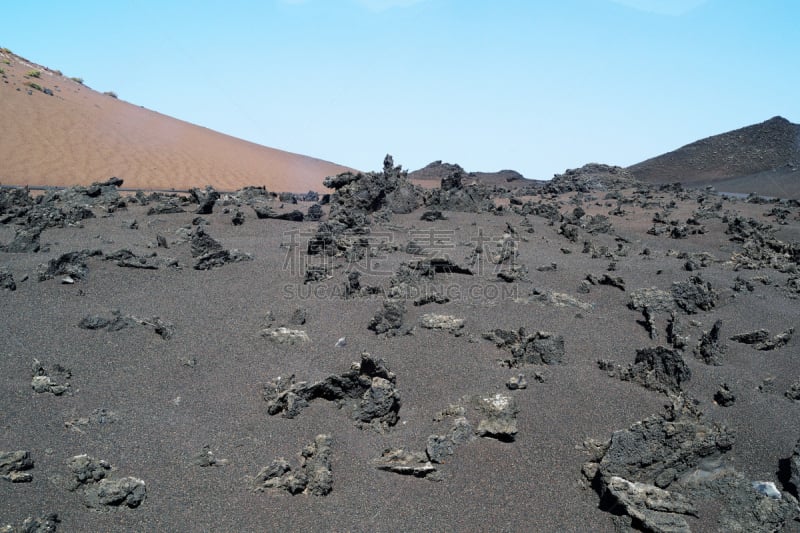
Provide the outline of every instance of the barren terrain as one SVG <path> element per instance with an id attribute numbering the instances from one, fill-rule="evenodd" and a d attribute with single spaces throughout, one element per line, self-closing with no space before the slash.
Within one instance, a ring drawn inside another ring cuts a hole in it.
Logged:
<path id="1" fill-rule="evenodd" d="M 800 235 L 797 203 L 747 202 L 702 192 L 637 184 L 619 167 L 588 166 L 543 185 L 508 188 L 468 185 L 457 171 L 433 189 L 417 189 L 388 157 L 382 173 L 346 174 L 325 181 L 335 193 L 328 204 L 283 201 L 258 188 L 221 196 L 209 189 L 182 198 L 163 194 L 119 196 L 113 183 L 46 194 L 37 204 L 23 192 L 1 191 L 0 321 L 2 325 L 0 439 L 0 525 L 52 524 L 65 531 L 457 530 L 476 531 L 609 531 L 635 529 L 698 531 L 796 531 L 800 400 L 794 331 L 800 319 L 797 241 Z"/>

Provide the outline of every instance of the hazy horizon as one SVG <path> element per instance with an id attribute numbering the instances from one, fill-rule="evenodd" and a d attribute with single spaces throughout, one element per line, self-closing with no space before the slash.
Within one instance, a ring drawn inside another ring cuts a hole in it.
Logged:
<path id="1" fill-rule="evenodd" d="M 553 174 L 591 162 L 628 166 L 703 138 L 780 116 L 798 122 L 796 91 L 800 76 L 793 67 L 800 52 L 800 42 L 792 37 L 800 5 L 789 1 L 750 2 L 715 0 L 579 0 L 545 3 L 512 0 L 501 3 L 458 2 L 454 0 L 277 0 L 266 2 L 177 2 L 165 4 L 149 1 L 106 4 L 45 2 L 9 4 L 0 45 L 27 59 L 78 78 L 97 91 L 115 91 L 122 100 L 249 141 L 366 170 L 378 169 L 386 152 L 411 171 L 436 160 L 457 163 L 471 171 L 517 170 L 530 179 L 549 179 Z"/>

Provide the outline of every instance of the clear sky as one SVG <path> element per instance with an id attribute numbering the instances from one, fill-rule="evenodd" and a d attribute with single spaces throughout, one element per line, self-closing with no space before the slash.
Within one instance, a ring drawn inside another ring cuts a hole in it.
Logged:
<path id="1" fill-rule="evenodd" d="M 0 45 L 37 63 L 81 78 L 99 92 L 112 90 L 128 102 L 257 143 L 368 170 L 379 169 L 386 152 L 411 171 L 439 158 L 476 172 L 512 168 L 533 179 L 549 179 L 555 173 L 593 161 L 627 166 L 701 138 L 780 116 L 800 123 L 800 0 L 194 0 L 39 0 L 2 3 Z"/>

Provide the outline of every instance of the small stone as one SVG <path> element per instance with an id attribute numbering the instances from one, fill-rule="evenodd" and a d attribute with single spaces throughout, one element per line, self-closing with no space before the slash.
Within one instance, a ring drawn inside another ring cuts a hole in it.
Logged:
<path id="1" fill-rule="evenodd" d="M 722 383 L 719 388 L 714 395 L 714 401 L 719 405 L 723 407 L 728 407 L 734 404 L 736 399 L 735 395 L 732 392 L 727 384 L 728 383 Z"/>
<path id="2" fill-rule="evenodd" d="M 399 448 L 385 449 L 380 458 L 374 461 L 375 466 L 379 469 L 404 475 L 412 475 L 416 477 L 424 477 L 436 471 L 436 467 L 431 462 L 428 458 L 427 454 L 423 452 L 410 452 Z"/>
<path id="3" fill-rule="evenodd" d="M 275 343 L 292 345 L 310 342 L 310 338 L 305 331 L 299 330 L 295 330 L 284 327 L 280 327 L 276 328 L 270 328 L 262 330 L 261 336 Z"/>
<path id="4" fill-rule="evenodd" d="M 125 477 L 117 480 L 103 479 L 96 483 L 89 486 L 84 493 L 87 507 L 100 509 L 109 506 L 118 507 L 123 505 L 132 508 L 138 507 L 146 499 L 146 486 L 143 480 L 133 477 Z"/>
<path id="5" fill-rule="evenodd" d="M 513 441 L 517 432 L 516 417 L 518 412 L 518 408 L 514 398 L 503 394 L 498 393 L 494 395 L 478 398 L 476 407 L 484 414 L 484 418 L 480 421 L 476 432 L 479 436 L 495 438 L 502 441 Z"/>
<path id="6" fill-rule="evenodd" d="M 453 332 L 464 327 L 464 319 L 458 318 L 448 315 L 440 315 L 430 313 L 432 314 L 425 314 L 420 317 L 420 326 L 427 329 L 435 329 Z"/>
<path id="7" fill-rule="evenodd" d="M 526 389 L 528 384 L 528 383 L 523 374 L 519 374 L 518 376 L 510 378 L 506 384 L 507 388 L 510 390 Z"/>
<path id="8" fill-rule="evenodd" d="M 782 498 L 781 492 L 777 488 L 774 482 L 766 481 L 753 481 L 752 486 L 756 491 L 770 498 L 778 500 Z"/>
<path id="9" fill-rule="evenodd" d="M 30 455 L 30 452 L 25 450 L 18 450 L 11 452 L 4 452 L 0 451 L 0 478 L 9 481 L 13 483 L 28 482 L 32 481 L 32 474 L 28 471 L 34 467 L 34 462 Z"/>

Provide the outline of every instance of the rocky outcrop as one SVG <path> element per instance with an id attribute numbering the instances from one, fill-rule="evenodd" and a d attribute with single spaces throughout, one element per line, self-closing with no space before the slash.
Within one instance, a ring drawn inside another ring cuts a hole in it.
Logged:
<path id="1" fill-rule="evenodd" d="M 648 308 L 652 312 L 667 312 L 675 308 L 675 301 L 672 293 L 652 287 L 653 288 L 643 288 L 634 290 L 630 294 L 630 301 L 628 305 L 631 309 L 641 311 Z"/>
<path id="2" fill-rule="evenodd" d="M 349 413 L 350 418 L 360 427 L 371 427 L 381 433 L 398 422 L 401 403 L 400 395 L 395 386 L 396 376 L 389 371 L 382 359 L 374 358 L 369 353 L 363 353 L 360 363 L 354 363 L 350 370 L 340 375 L 332 375 L 325 379 L 314 383 L 296 382 L 293 375 L 288 378 L 278 378 L 266 384 L 263 393 L 270 415 L 280 414 L 285 418 L 294 418 L 313 400 L 322 399 L 334 402 Z"/>
<path id="3" fill-rule="evenodd" d="M 461 168 L 456 166 L 441 178 L 440 187 L 436 189 L 431 189 L 425 192 L 424 205 L 431 210 L 446 211 L 475 212 L 489 211 L 494 209 L 494 204 L 492 198 L 492 189 L 483 184 L 464 185 L 466 176 Z"/>
<path id="4" fill-rule="evenodd" d="M 15 229 L 15 235 L 12 241 L 6 245 L 0 245 L 0 251 L 8 253 L 32 253 L 39 252 L 41 248 L 40 237 L 44 229 L 42 226 L 34 225 L 32 226 L 23 227 Z"/>
<path id="5" fill-rule="evenodd" d="M 57 363 L 47 368 L 37 359 L 35 359 L 32 368 L 32 376 L 31 386 L 35 393 L 50 393 L 56 396 L 60 396 L 66 393 L 70 390 L 70 384 L 69 380 L 72 376 L 71 371 Z"/>
<path id="6" fill-rule="evenodd" d="M 197 270 L 208 270 L 220 267 L 226 264 L 253 260 L 252 255 L 235 250 L 229 250 L 223 249 L 222 245 L 205 232 L 202 226 L 197 226 L 194 231 L 191 238 L 191 250 L 192 256 L 198 258 L 193 268 Z"/>
<path id="7" fill-rule="evenodd" d="M 623 366 L 617 365 L 613 361 L 603 360 L 597 361 L 600 369 L 607 372 L 609 376 L 616 377 L 622 380 L 635 382 L 648 389 L 666 393 L 679 393 L 682 389 L 682 385 L 691 378 L 691 370 L 686 364 L 680 351 L 661 347 L 638 349 L 634 363 Z"/>
<path id="8" fill-rule="evenodd" d="M 703 332 L 700 340 L 694 351 L 694 356 L 706 364 L 718 366 L 721 365 L 724 355 L 727 350 L 727 346 L 722 343 L 720 331 L 722 322 L 718 319 L 709 331 Z"/>
<path id="9" fill-rule="evenodd" d="M 318 203 L 313 203 L 308 209 L 304 219 L 311 221 L 318 221 L 322 219 L 324 215 L 323 207 Z"/>
<path id="10" fill-rule="evenodd" d="M 105 256 L 104 260 L 114 262 L 117 266 L 129 268 L 148 270 L 157 270 L 163 266 L 176 269 L 180 269 L 178 262 L 174 259 L 159 256 L 156 252 L 146 255 L 138 255 L 127 249 L 120 249 Z"/>
<path id="11" fill-rule="evenodd" d="M 563 174 L 556 175 L 542 187 L 545 194 L 562 194 L 568 192 L 586 192 L 614 190 L 641 186 L 640 182 L 627 170 L 621 167 L 595 163 L 590 163 L 579 168 L 566 170 Z"/>
<path id="12" fill-rule="evenodd" d="M 191 251 L 192 257 L 199 257 L 206 254 L 221 251 L 223 248 L 221 244 L 209 235 L 206 232 L 202 226 L 198 226 L 191 235 Z"/>
<path id="13" fill-rule="evenodd" d="M 28 517 L 18 526 L 14 526 L 10 525 L 0 526 L 0 533 L 55 533 L 61 521 L 57 513 L 50 513 L 35 517 Z"/>
<path id="14" fill-rule="evenodd" d="M 123 507 L 134 508 L 139 507 L 146 497 L 146 485 L 144 481 L 138 478 L 128 476 L 117 479 L 103 479 L 90 485 L 84 489 L 85 506 L 98 510 L 105 510 L 109 508 Z"/>
<path id="15" fill-rule="evenodd" d="M 359 216 L 364 216 L 382 210 L 387 210 L 392 213 L 409 213 L 418 207 L 420 203 L 419 192 L 408 180 L 408 173 L 402 170 L 402 166 L 395 166 L 391 155 L 386 155 L 383 164 L 383 169 L 381 173 L 373 172 L 365 174 L 359 173 L 346 173 L 333 177 L 326 178 L 323 182 L 325 186 L 336 190 L 330 200 L 330 219 L 343 221 L 343 217 L 348 218 L 354 212 Z"/>
<path id="16" fill-rule="evenodd" d="M 333 487 L 333 478 L 331 469 L 332 439 L 330 435 L 321 434 L 316 436 L 313 442 L 303 448 L 299 456 L 299 465 L 295 468 L 283 458 L 277 459 L 259 471 L 257 475 L 250 480 L 252 490 L 260 492 L 269 489 L 285 490 L 293 495 L 302 493 L 317 496 L 324 496 L 330 493 Z"/>
<path id="17" fill-rule="evenodd" d="M 204 191 L 197 188 L 190 189 L 190 197 L 194 203 L 198 203 L 198 207 L 195 211 L 196 214 L 205 215 L 212 214 L 214 205 L 220 199 L 220 195 L 212 186 L 207 186 Z"/>
<path id="18" fill-rule="evenodd" d="M 734 404 L 736 399 L 735 395 L 732 391 L 727 383 L 722 383 L 718 389 L 715 393 L 713 398 L 715 403 L 723 407 L 728 407 Z"/>
<path id="19" fill-rule="evenodd" d="M 718 526 L 724 531 L 777 531 L 798 514 L 797 500 L 788 493 L 777 490 L 773 482 L 749 481 L 740 473 L 725 464 L 725 454 L 731 450 L 735 441 L 733 433 L 724 425 L 706 421 L 690 400 L 674 395 L 665 414 L 650 417 L 634 424 L 627 429 L 614 432 L 607 442 L 588 440 L 583 444 L 593 457 L 583 468 L 584 475 L 591 481 L 601 498 L 601 508 L 608 510 L 621 507 L 630 518 L 627 526 L 652 531 L 689 531 L 689 525 L 685 516 L 698 516 L 700 505 L 712 502 L 719 511 Z"/>
<path id="20" fill-rule="evenodd" d="M 198 259 L 193 268 L 197 270 L 209 270 L 223 266 L 227 264 L 254 260 L 251 254 L 241 252 L 234 249 L 232 250 L 223 250 L 202 255 Z"/>
<path id="21" fill-rule="evenodd" d="M 394 213 L 411 213 L 421 202 L 420 190 L 408 181 L 407 174 L 400 166 L 395 166 L 391 155 L 386 155 L 383 166 L 383 172 L 357 173 L 349 172 L 326 178 L 323 183 L 327 187 L 336 189 L 331 197 L 328 219 L 320 223 L 314 236 L 309 240 L 307 250 L 309 255 L 343 256 L 350 260 L 356 260 L 363 257 L 369 244 L 363 236 L 369 233 L 373 217 L 386 220 Z"/>
<path id="22" fill-rule="evenodd" d="M 126 208 L 126 200 L 120 197 L 117 188 L 124 182 L 116 177 L 103 182 L 96 182 L 88 187 L 79 186 L 49 191 L 33 199 L 26 188 L 20 189 L 3 189 L 0 193 L 0 223 L 13 222 L 22 226 L 12 243 L 3 247 L 6 252 L 35 252 L 38 247 L 38 234 L 45 229 L 57 227 L 79 226 L 83 220 L 96 217 L 91 208 L 98 207 L 109 213 Z"/>
<path id="23" fill-rule="evenodd" d="M 792 338 L 794 331 L 794 327 L 789 329 L 771 338 L 768 330 L 762 329 L 732 336 L 730 340 L 745 344 L 752 345 L 754 349 L 762 351 L 771 351 L 786 345 Z"/>
<path id="24" fill-rule="evenodd" d="M 513 357 L 504 362 L 511 367 L 519 367 L 526 364 L 543 365 L 550 365 L 563 363 L 565 353 L 564 340 L 563 336 L 548 332 L 536 332 L 532 334 L 527 334 L 523 327 L 516 331 L 497 329 L 483 333 L 483 337 L 494 342 L 497 347 L 509 351 Z"/>
<path id="25" fill-rule="evenodd" d="M 499 393 L 490 396 L 478 397 L 473 400 L 473 406 L 483 415 L 476 429 L 476 435 L 494 438 L 503 441 L 513 441 L 518 431 L 516 421 L 519 409 L 513 396 Z"/>
<path id="26" fill-rule="evenodd" d="M 448 315 L 442 315 L 430 313 L 424 314 L 420 317 L 420 326 L 427 329 L 442 330 L 450 332 L 456 332 L 464 327 L 464 319 Z"/>
<path id="27" fill-rule="evenodd" d="M 699 276 L 692 276 L 688 280 L 681 282 L 673 282 L 671 289 L 671 293 L 677 307 L 689 314 L 693 314 L 703 311 L 708 311 L 714 308 L 718 299 L 718 293 L 714 290 L 709 282 L 705 281 Z"/>
<path id="28" fill-rule="evenodd" d="M 452 422 L 448 431 L 443 434 L 434 434 L 429 436 L 426 443 L 425 451 L 410 451 L 403 448 L 386 448 L 380 458 L 374 459 L 373 463 L 378 469 L 400 474 L 426 478 L 436 481 L 441 480 L 438 470 L 438 465 L 448 462 L 448 458 L 453 455 L 458 447 L 475 440 L 476 436 L 495 439 L 505 442 L 513 442 L 517 433 L 516 421 L 518 410 L 516 399 L 506 394 L 497 393 L 488 395 L 466 396 L 461 400 L 461 404 L 451 405 L 433 418 L 436 422 L 452 417 Z M 467 407 L 472 414 L 477 414 L 479 421 L 476 429 L 467 418 Z"/>
<path id="29" fill-rule="evenodd" d="M 4 290 L 15 291 L 17 288 L 13 275 L 7 267 L 0 267 L 0 290 Z"/>
<path id="30" fill-rule="evenodd" d="M 639 523 L 644 530 L 655 532 L 690 533 L 690 527 L 683 515 L 696 515 L 695 507 L 687 497 L 679 493 L 672 493 L 650 484 L 633 482 L 613 475 L 607 485 L 608 492 L 622 507 L 628 515 Z"/>
<path id="31" fill-rule="evenodd" d="M 261 336 L 269 340 L 274 343 L 288 345 L 302 344 L 310 342 L 310 338 L 306 332 L 302 330 L 296 330 L 284 327 L 280 327 L 276 328 L 268 328 L 261 331 Z"/>
<path id="32" fill-rule="evenodd" d="M 154 317 L 147 319 L 138 318 L 131 315 L 124 315 L 118 310 L 113 310 L 111 318 L 108 318 L 97 315 L 88 315 L 81 320 L 78 325 L 81 329 L 92 330 L 97 330 L 104 329 L 110 332 L 114 332 L 136 324 L 151 328 L 164 340 L 169 340 L 172 336 L 174 332 L 174 325 L 161 319 L 160 317 Z"/>
<path id="33" fill-rule="evenodd" d="M 113 424 L 119 420 L 119 416 L 116 412 L 106 408 L 96 408 L 87 416 L 74 417 L 64 422 L 64 427 L 78 433 L 83 433 L 85 429 L 108 424 Z"/>
<path id="34" fill-rule="evenodd" d="M 403 326 L 403 319 L 406 312 L 405 305 L 402 300 L 392 300 L 388 299 L 383 302 L 382 309 L 373 317 L 368 326 L 369 329 L 377 334 L 393 334 Z"/>
<path id="35" fill-rule="evenodd" d="M 33 469 L 34 463 L 29 451 L 23 450 L 16 450 L 18 451 L 6 452 L 0 451 L 0 478 L 13 483 L 28 482 L 32 481 L 33 477 L 29 470 Z"/>
<path id="36" fill-rule="evenodd" d="M 730 240 L 741 245 L 741 249 L 732 254 L 730 261 L 735 270 L 771 268 L 781 272 L 795 272 L 800 262 L 800 246 L 797 242 L 787 243 L 776 238 L 774 227 L 753 219 L 739 216 L 724 220 L 728 223 L 726 234 L 730 235 Z"/>
<path id="37" fill-rule="evenodd" d="M 95 257 L 102 256 L 102 251 L 85 249 L 80 251 L 70 252 L 63 254 L 57 258 L 51 260 L 46 264 L 39 265 L 37 272 L 38 281 L 43 281 L 59 276 L 65 276 L 74 281 L 85 279 L 88 275 L 89 270 L 86 261 L 89 257 Z"/>
<path id="38" fill-rule="evenodd" d="M 260 205 L 258 206 L 254 206 L 254 210 L 258 219 L 272 219 L 296 222 L 301 222 L 305 219 L 305 215 L 300 210 L 295 210 L 279 213 L 274 210 L 270 207 L 266 205 Z"/>
<path id="39" fill-rule="evenodd" d="M 149 196 L 147 204 L 150 205 L 147 212 L 147 216 L 182 213 L 186 211 L 183 207 L 189 207 L 191 202 L 191 198 L 182 197 L 175 194 L 167 194 L 155 192 Z"/>
<path id="40" fill-rule="evenodd" d="M 432 473 L 436 472 L 436 468 L 432 463 L 428 456 L 425 452 L 416 452 L 410 451 L 400 448 L 386 448 L 380 457 L 374 460 L 373 463 L 377 469 L 404 475 L 411 475 L 417 477 L 425 477 Z"/>
<path id="41" fill-rule="evenodd" d="M 64 483 L 68 490 L 81 492 L 83 496 L 85 505 L 96 510 L 105 510 L 117 507 L 135 508 L 140 506 L 146 497 L 146 486 L 143 480 L 133 477 L 109 478 L 108 475 L 113 471 L 112 467 L 108 462 L 83 454 L 71 458 L 66 462 L 69 474 Z"/>

